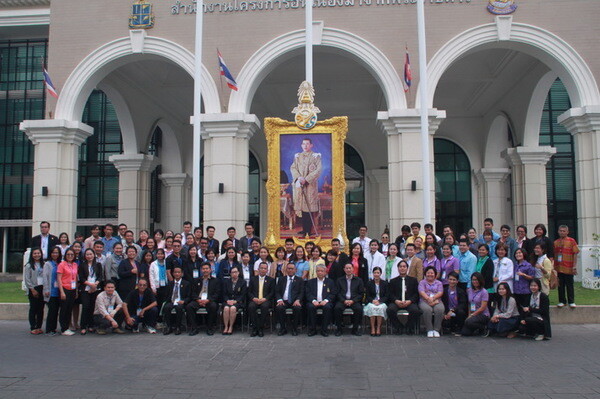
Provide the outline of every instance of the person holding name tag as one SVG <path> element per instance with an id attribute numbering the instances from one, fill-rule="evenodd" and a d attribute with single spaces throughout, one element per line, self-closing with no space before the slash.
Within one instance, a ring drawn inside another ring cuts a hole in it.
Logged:
<path id="1" fill-rule="evenodd" d="M 105 335 L 109 329 L 114 333 L 121 334 L 125 333 L 120 327 L 124 319 L 124 314 L 122 309 L 123 303 L 117 292 L 116 294 L 115 284 L 111 279 L 105 283 L 104 291 L 100 293 L 96 299 L 94 314 L 94 324 L 97 326 L 97 335 Z"/>
<path id="2" fill-rule="evenodd" d="M 70 321 L 74 303 L 77 296 L 78 270 L 78 266 L 75 260 L 75 252 L 70 248 L 65 251 L 65 259 L 58 265 L 57 272 L 57 281 L 59 281 L 59 287 L 61 303 L 60 304 L 60 313 L 59 317 L 60 321 L 62 335 L 69 336 L 75 335 L 73 331 L 69 330 Z"/>
<path id="3" fill-rule="evenodd" d="M 30 253 L 29 260 L 25 266 L 24 271 L 24 282 L 28 292 L 28 296 L 30 304 L 29 313 L 30 330 L 32 335 L 37 335 L 42 334 L 42 328 L 44 309 L 43 282 L 43 253 L 41 248 L 33 248 Z"/>
<path id="4" fill-rule="evenodd" d="M 61 261 L 62 257 L 60 248 L 55 247 L 50 250 L 49 258 L 44 265 L 43 275 L 44 281 L 43 287 L 44 299 L 48 305 L 48 312 L 46 320 L 46 335 L 55 336 L 56 332 L 59 311 L 60 297 L 57 278 L 57 271 L 58 265 Z"/>
<path id="5" fill-rule="evenodd" d="M 190 327 L 189 335 L 193 336 L 198 334 L 199 330 L 196 311 L 202 308 L 206 308 L 208 317 L 206 334 L 210 336 L 214 334 L 214 330 L 217 318 L 218 304 L 221 292 L 221 281 L 217 278 L 212 276 L 212 268 L 210 263 L 204 262 L 202 265 L 202 278 L 195 281 L 192 287 L 192 295 L 191 300 L 186 307 L 187 320 Z"/>
<path id="6" fill-rule="evenodd" d="M 472 336 L 477 330 L 482 331 L 482 335 L 486 335 L 486 327 L 490 318 L 490 314 L 488 309 L 489 293 L 484 287 L 484 276 L 479 272 L 472 273 L 471 282 L 471 288 L 468 288 L 469 310 L 469 315 L 465 321 L 461 333 L 464 336 Z"/>
<path id="7" fill-rule="evenodd" d="M 102 265 L 96 261 L 96 257 L 94 251 L 89 248 L 84 251 L 84 260 L 78 269 L 79 279 L 79 295 L 81 299 L 82 306 L 80 326 L 81 330 L 81 335 L 85 335 L 88 331 L 93 332 L 93 314 L 95 307 L 95 300 L 101 289 L 101 284 L 103 280 Z"/>
<path id="8" fill-rule="evenodd" d="M 126 306 L 123 307 L 124 315 L 126 324 L 131 328 L 134 333 L 140 332 L 140 324 L 144 325 L 149 333 L 156 334 L 156 322 L 158 314 L 157 301 L 152 291 L 148 286 L 148 280 L 145 278 L 140 278 L 137 286 L 137 290 L 131 292 L 126 299 Z"/>

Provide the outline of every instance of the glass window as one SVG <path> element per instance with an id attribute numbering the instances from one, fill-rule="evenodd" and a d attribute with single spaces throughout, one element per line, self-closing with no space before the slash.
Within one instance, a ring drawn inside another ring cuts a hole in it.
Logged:
<path id="1" fill-rule="evenodd" d="M 365 218 L 364 167 L 363 161 L 357 151 L 348 144 L 344 144 L 344 151 L 345 172 L 346 184 L 346 233 L 349 239 L 356 237 L 359 227 L 365 223 Z"/>
<path id="2" fill-rule="evenodd" d="M 457 235 L 467 231 L 472 225 L 471 180 L 470 162 L 462 149 L 451 141 L 443 139 L 434 139 L 436 210 L 436 231 L 441 232 L 444 225 L 450 225 Z"/>
<path id="3" fill-rule="evenodd" d="M 0 219 L 28 219 L 32 218 L 33 156 L 33 146 L 25 134 L 19 130 L 19 124 L 24 120 L 44 119 L 45 95 L 42 63 L 46 61 L 47 40 L 0 41 Z M 23 251 L 28 243 L 21 243 Z"/>
<path id="4" fill-rule="evenodd" d="M 558 78 L 553 84 L 548 94 L 544 107 L 540 128 L 539 144 L 552 146 L 556 148 L 557 152 L 548 163 L 546 167 L 548 207 L 548 234 L 552 239 L 557 236 L 558 226 L 564 224 L 569 226 L 571 236 L 577 239 L 577 211 L 575 177 L 575 162 L 573 136 L 557 121 L 558 116 L 571 108 L 567 90 Z"/>
<path id="5" fill-rule="evenodd" d="M 118 172 L 113 164 L 108 159 L 110 155 L 122 153 L 122 141 L 120 128 L 114 107 L 102 91 L 94 90 L 89 97 L 83 112 L 82 122 L 94 128 L 94 134 L 87 139 L 81 146 L 79 154 L 78 218 L 118 218 Z"/>

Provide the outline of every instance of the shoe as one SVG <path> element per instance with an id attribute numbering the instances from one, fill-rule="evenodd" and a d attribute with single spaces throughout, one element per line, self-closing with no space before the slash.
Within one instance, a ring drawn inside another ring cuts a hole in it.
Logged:
<path id="1" fill-rule="evenodd" d="M 433 331 L 428 331 L 427 333 L 427 337 L 429 338 L 433 338 L 434 336 Z"/>
<path id="2" fill-rule="evenodd" d="M 56 336 L 57 332 L 56 334 L 56 331 L 52 331 L 48 332 L 44 335 L 49 336 Z"/>
<path id="3" fill-rule="evenodd" d="M 455 332 L 452 334 L 456 337 L 460 337 L 463 335 L 459 332 Z"/>
<path id="4" fill-rule="evenodd" d="M 138 333 L 140 332 L 140 328 L 139 326 L 132 329 L 133 334 L 134 333 Z"/>
<path id="5" fill-rule="evenodd" d="M 576 308 L 577 305 L 575 303 L 571 303 L 570 302 L 569 307 L 572 309 Z"/>
<path id="6" fill-rule="evenodd" d="M 61 335 L 66 336 L 72 336 L 76 334 L 72 331 L 68 329 L 68 330 L 65 331 L 61 333 Z"/>
<path id="7" fill-rule="evenodd" d="M 381 335 L 381 333 L 379 333 L 375 334 L 376 337 L 380 337 Z"/>
<path id="8" fill-rule="evenodd" d="M 356 336 L 360 336 L 362 335 L 361 331 L 357 329 L 358 330 L 354 330 L 353 329 L 352 334 Z"/>
<path id="9" fill-rule="evenodd" d="M 206 333 L 209 337 L 210 336 L 214 335 L 214 333 L 213 329 L 207 329 Z"/>
<path id="10" fill-rule="evenodd" d="M 223 331 L 222 334 L 222 335 L 226 336 L 224 335 L 228 335 L 228 332 L 227 331 Z"/>
<path id="11" fill-rule="evenodd" d="M 316 331 L 314 330 L 309 330 L 307 334 L 310 337 L 314 336 L 315 334 L 316 336 Z"/>
<path id="12" fill-rule="evenodd" d="M 292 330 L 291 335 L 293 336 L 297 336 L 298 334 L 297 330 L 293 329 L 295 330 Z"/>
<path id="13" fill-rule="evenodd" d="M 544 340 L 544 335 L 539 334 L 535 336 L 534 339 L 536 341 L 540 341 Z"/>
<path id="14" fill-rule="evenodd" d="M 486 329 L 483 329 L 483 331 L 481 335 L 483 337 L 488 337 L 490 336 L 490 332 L 488 328 L 484 328 Z"/>
<path id="15" fill-rule="evenodd" d="M 168 335 L 172 333 L 173 332 L 173 328 L 169 327 L 168 327 L 163 330 L 163 335 Z"/>
<path id="16" fill-rule="evenodd" d="M 256 337 L 258 335 L 258 331 L 256 330 L 252 330 L 251 335 L 250 333 L 250 337 Z"/>
<path id="17" fill-rule="evenodd" d="M 561 302 L 556 305 L 558 306 L 556 307 L 561 308 L 565 306 L 565 304 Z"/>
<path id="18" fill-rule="evenodd" d="M 340 337 L 338 336 L 342 336 L 342 331 L 341 329 L 337 329 L 335 332 L 335 336 Z"/>
<path id="19" fill-rule="evenodd" d="M 371 333 L 370 335 L 371 337 L 375 337 L 377 335 L 375 333 Z"/>
<path id="20" fill-rule="evenodd" d="M 190 336 L 194 336 L 198 334 L 199 332 L 200 331 L 196 328 L 194 328 L 190 330 L 188 334 Z"/>
<path id="21" fill-rule="evenodd" d="M 433 333 L 433 337 L 436 338 L 440 338 L 440 334 L 439 332 L 434 330 Z"/>
<path id="22" fill-rule="evenodd" d="M 287 334 L 287 331 L 285 329 L 281 329 L 279 330 L 277 335 L 279 336 L 283 336 L 283 335 Z"/>
<path id="23" fill-rule="evenodd" d="M 123 334 L 125 333 L 122 329 L 118 328 L 114 328 L 116 329 L 113 329 L 113 333 L 119 334 Z"/>
<path id="24" fill-rule="evenodd" d="M 156 334 L 157 332 L 157 330 L 155 328 L 151 327 L 148 326 L 147 329 L 148 333 L 152 334 Z"/>
<path id="25" fill-rule="evenodd" d="M 181 330 L 180 328 L 176 328 L 174 334 L 175 335 L 179 335 L 181 334 Z"/>
<path id="26" fill-rule="evenodd" d="M 505 336 L 509 339 L 515 338 L 517 335 L 517 333 L 513 331 L 510 332 Z"/>
<path id="27" fill-rule="evenodd" d="M 329 335 L 330 334 L 326 331 L 321 331 L 321 335 L 324 337 L 328 337 Z"/>
<path id="28" fill-rule="evenodd" d="M 97 329 L 96 334 L 99 335 L 105 335 L 107 334 L 105 330 L 103 329 Z"/>
<path id="29" fill-rule="evenodd" d="M 264 333 L 262 329 L 261 328 L 258 332 L 258 336 L 260 337 L 264 337 Z"/>

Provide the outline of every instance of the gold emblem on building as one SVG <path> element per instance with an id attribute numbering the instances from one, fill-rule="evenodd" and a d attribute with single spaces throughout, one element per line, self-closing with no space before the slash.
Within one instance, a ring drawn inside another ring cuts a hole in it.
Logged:
<path id="1" fill-rule="evenodd" d="M 488 11 L 493 14 L 498 15 L 504 15 L 513 13 L 517 9 L 517 5 L 515 4 L 515 0 L 489 0 L 489 3 L 487 7 Z"/>
<path id="2" fill-rule="evenodd" d="M 319 108 L 314 105 L 314 100 L 315 92 L 313 86 L 307 81 L 303 81 L 298 90 L 298 98 L 299 104 L 292 111 L 295 115 L 295 124 L 301 129 L 308 130 L 314 127 L 317 122 L 317 113 L 320 113 Z"/>
<path id="3" fill-rule="evenodd" d="M 152 11 L 152 4 L 148 3 L 144 0 L 139 0 L 134 2 L 132 6 L 132 12 L 129 18 L 129 29 L 148 29 L 153 27 L 154 23 L 154 15 Z"/>

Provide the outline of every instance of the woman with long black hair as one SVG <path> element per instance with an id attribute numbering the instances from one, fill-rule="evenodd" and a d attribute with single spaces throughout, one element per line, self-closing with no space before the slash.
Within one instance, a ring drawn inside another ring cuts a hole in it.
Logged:
<path id="1" fill-rule="evenodd" d="M 43 282 L 43 253 L 41 248 L 31 248 L 29 259 L 24 269 L 24 284 L 28 291 L 28 297 L 30 305 L 29 314 L 30 332 L 34 335 L 38 335 L 43 333 L 42 328 L 44 309 Z"/>
<path id="2" fill-rule="evenodd" d="M 79 295 L 82 306 L 80 326 L 82 335 L 93 331 L 93 316 L 96 298 L 100 291 L 103 281 L 103 272 L 102 265 L 96 261 L 96 255 L 92 248 L 87 248 L 84 253 L 84 259 L 78 268 L 79 286 Z"/>

